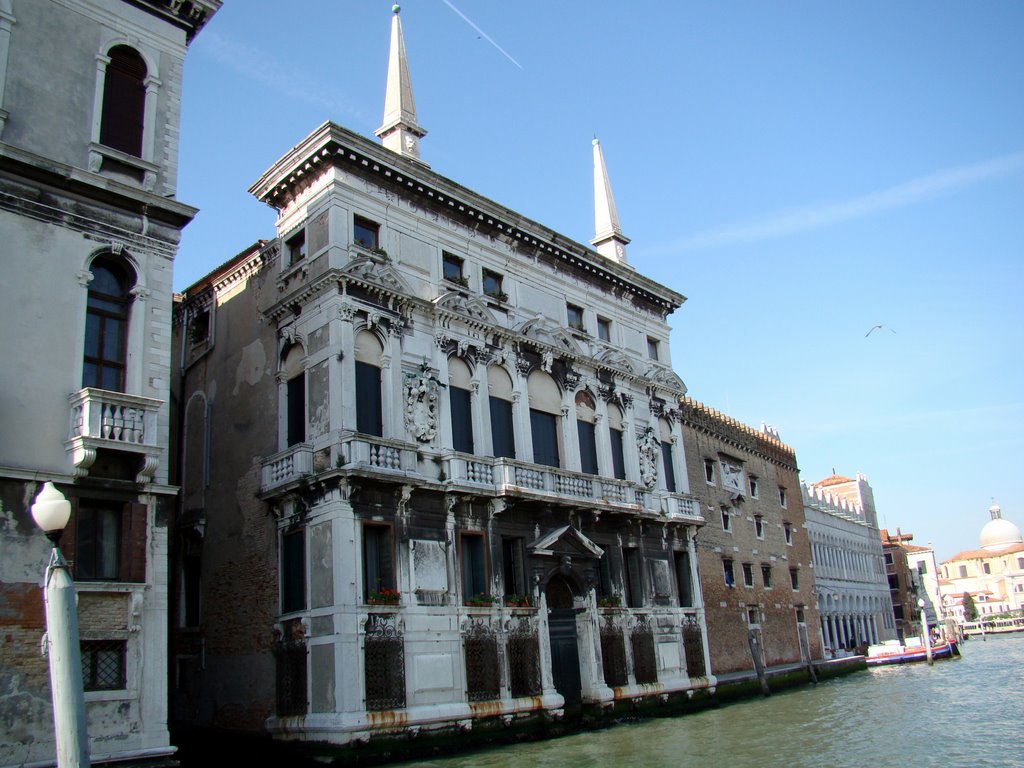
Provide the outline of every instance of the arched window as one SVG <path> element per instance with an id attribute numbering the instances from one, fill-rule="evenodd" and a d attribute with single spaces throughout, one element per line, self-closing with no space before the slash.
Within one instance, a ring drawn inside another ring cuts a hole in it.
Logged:
<path id="1" fill-rule="evenodd" d="M 132 279 L 123 265 L 110 258 L 100 257 L 93 261 L 90 270 L 93 276 L 88 292 L 84 352 L 83 387 L 91 387 L 118 392 L 124 392 L 127 352 L 128 314 Z"/>
<path id="2" fill-rule="evenodd" d="M 674 467 L 672 445 L 672 431 L 671 426 L 668 421 L 660 418 L 659 422 L 661 445 L 662 460 L 664 473 L 665 489 L 671 492 L 676 492 L 676 481 Z"/>
<path id="3" fill-rule="evenodd" d="M 624 452 L 624 421 L 621 409 L 613 405 L 608 408 L 608 419 L 613 475 L 616 479 L 626 479 Z"/>
<path id="4" fill-rule="evenodd" d="M 580 391 L 575 397 L 577 427 L 580 455 L 581 471 L 590 474 L 598 474 L 598 467 L 595 428 L 596 418 L 596 407 L 593 399 L 588 393 Z"/>
<path id="5" fill-rule="evenodd" d="M 532 441 L 533 439 L 533 459 L 535 463 L 560 468 L 559 423 L 561 412 L 561 397 L 558 386 L 550 375 L 540 371 L 534 371 L 529 375 L 528 384 Z"/>
<path id="6" fill-rule="evenodd" d="M 372 333 L 364 330 L 359 332 L 356 338 L 355 355 L 357 424 L 356 428 L 358 432 L 370 435 L 383 436 L 383 408 L 381 378 L 381 358 L 383 354 L 383 348 L 376 336 Z"/>
<path id="7" fill-rule="evenodd" d="M 306 442 L 306 380 L 304 364 L 305 353 L 301 345 L 293 344 L 286 349 L 282 358 L 282 369 L 286 385 L 286 442 L 288 447 Z"/>
<path id="8" fill-rule="evenodd" d="M 453 446 L 454 450 L 469 453 L 474 453 L 474 443 L 471 402 L 471 393 L 472 387 L 470 370 L 466 363 L 460 359 L 452 357 L 449 361 L 449 399 Z"/>
<path id="9" fill-rule="evenodd" d="M 512 381 L 506 371 L 498 366 L 489 366 L 488 374 L 490 426 L 492 443 L 492 453 L 494 457 L 502 457 L 515 458 L 514 426 L 512 405 L 513 397 Z"/>
<path id="10" fill-rule="evenodd" d="M 105 70 L 100 128 L 100 143 L 136 157 L 142 157 L 145 107 L 147 67 L 141 55 L 133 49 L 124 45 L 117 45 L 109 51 L 109 62 Z"/>

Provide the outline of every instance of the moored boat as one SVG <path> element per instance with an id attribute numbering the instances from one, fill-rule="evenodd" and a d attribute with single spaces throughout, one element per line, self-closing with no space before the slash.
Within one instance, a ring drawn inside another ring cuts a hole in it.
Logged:
<path id="1" fill-rule="evenodd" d="M 906 646 L 896 641 L 890 641 L 876 645 L 869 645 L 867 650 L 866 661 L 869 666 L 909 663 L 927 660 L 927 650 L 918 638 L 913 638 Z M 959 657 L 959 651 L 954 641 L 943 641 L 933 645 L 931 651 L 933 659 L 942 659 Z M 917 640 L 916 644 L 911 642 Z"/>

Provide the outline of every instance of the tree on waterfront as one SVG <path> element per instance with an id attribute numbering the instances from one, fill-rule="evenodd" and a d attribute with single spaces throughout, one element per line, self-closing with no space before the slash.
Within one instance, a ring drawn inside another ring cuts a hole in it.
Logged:
<path id="1" fill-rule="evenodd" d="M 969 592 L 964 592 L 962 598 L 962 603 L 964 611 L 965 621 L 975 621 L 978 617 L 978 612 L 972 597 Z"/>

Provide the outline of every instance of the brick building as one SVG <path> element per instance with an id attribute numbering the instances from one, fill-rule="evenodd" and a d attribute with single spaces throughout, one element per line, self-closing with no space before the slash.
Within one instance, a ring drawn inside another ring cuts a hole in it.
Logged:
<path id="1" fill-rule="evenodd" d="M 908 558 L 905 546 L 913 540 L 913 534 L 905 534 L 898 530 L 895 534 L 890 534 L 884 527 L 880 532 L 887 579 L 889 583 L 890 597 L 896 628 L 897 637 L 902 641 L 906 638 L 920 634 L 920 623 L 916 582 Z"/>
<path id="2" fill-rule="evenodd" d="M 765 668 L 785 667 L 823 658 L 820 628 L 814 590 L 815 582 L 795 455 L 770 429 L 760 432 L 686 397 L 679 406 L 691 493 L 698 499 L 707 522 L 698 535 L 698 566 L 707 620 L 712 673 L 721 678 L 748 673 L 759 665 Z"/>
<path id="3" fill-rule="evenodd" d="M 76 579 L 89 747 L 93 762 L 164 757 L 172 752 L 167 729 L 167 530 L 177 491 L 168 483 L 171 273 L 181 231 L 197 211 L 175 199 L 183 63 L 190 41 L 220 6 L 219 0 L 172 3 L 161 0 L 0 0 L 0 238 L 5 278 L 0 286 L 0 324 L 4 337 L 4 364 L 0 371 L 0 688 L 0 765 L 44 765 L 56 757 L 47 659 L 39 653 L 44 627 L 42 581 L 50 545 L 34 524 L 29 509 L 43 482 L 52 481 L 72 504 L 72 516 L 60 544 Z"/>

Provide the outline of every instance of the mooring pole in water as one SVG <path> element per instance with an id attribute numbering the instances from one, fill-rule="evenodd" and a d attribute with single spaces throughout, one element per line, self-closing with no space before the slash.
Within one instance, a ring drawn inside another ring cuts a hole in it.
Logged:
<path id="1" fill-rule="evenodd" d="M 802 625 L 798 628 L 798 636 L 802 657 L 806 662 L 807 668 L 811 679 L 814 684 L 818 684 L 818 679 L 811 656 L 809 646 L 809 641 L 807 635 L 806 627 Z"/>
<path id="2" fill-rule="evenodd" d="M 771 696 L 771 691 L 767 682 L 764 667 L 762 663 L 758 640 L 753 629 L 748 629 L 748 641 L 755 670 L 757 676 L 764 696 Z"/>

